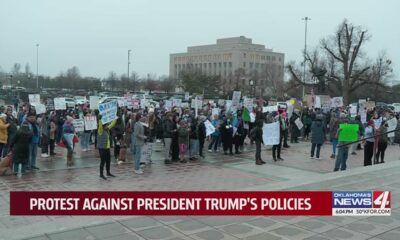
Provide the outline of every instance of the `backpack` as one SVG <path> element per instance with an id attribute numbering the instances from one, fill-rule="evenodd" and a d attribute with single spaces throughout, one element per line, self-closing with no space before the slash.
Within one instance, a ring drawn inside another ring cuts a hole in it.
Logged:
<path id="1" fill-rule="evenodd" d="M 250 140 L 255 141 L 257 136 L 257 127 L 253 127 L 250 131 L 249 136 Z"/>

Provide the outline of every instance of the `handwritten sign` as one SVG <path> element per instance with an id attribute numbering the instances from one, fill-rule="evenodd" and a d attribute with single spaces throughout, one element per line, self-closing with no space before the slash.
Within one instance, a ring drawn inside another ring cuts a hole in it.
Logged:
<path id="1" fill-rule="evenodd" d="M 99 108 L 99 102 L 100 100 L 98 96 L 89 96 L 89 99 L 90 109 L 93 109 L 94 110 Z"/>
<path id="2" fill-rule="evenodd" d="M 55 110 L 65 110 L 66 108 L 66 103 L 65 98 L 54 98 L 54 104 Z"/>
<path id="3" fill-rule="evenodd" d="M 388 127 L 387 131 L 389 132 L 390 131 L 394 131 L 396 129 L 398 122 L 396 118 L 393 118 L 387 121 Z M 390 132 L 392 133 L 388 133 L 388 137 L 393 137 L 395 136 L 395 132 Z"/>
<path id="4" fill-rule="evenodd" d="M 275 123 L 264 124 L 263 127 L 263 139 L 264 145 L 275 145 L 279 144 L 280 140 L 280 127 L 279 122 L 273 122 Z"/>
<path id="5" fill-rule="evenodd" d="M 32 106 L 35 106 L 36 114 L 41 114 L 46 113 L 46 108 L 44 104 L 37 103 Z"/>
<path id="6" fill-rule="evenodd" d="M 117 106 L 117 101 L 110 101 L 112 102 L 103 103 L 99 104 L 99 111 L 102 116 L 102 122 L 103 124 L 108 123 L 112 121 L 116 118 L 117 114 L 118 104 Z"/>
<path id="7" fill-rule="evenodd" d="M 301 118 L 297 118 L 295 121 L 295 123 L 298 129 L 301 130 L 303 127 L 304 126 L 300 119 Z"/>
<path id="8" fill-rule="evenodd" d="M 331 98 L 331 107 L 334 108 L 338 108 L 343 106 L 343 97 L 333 97 L 335 98 Z"/>
<path id="9" fill-rule="evenodd" d="M 276 105 L 274 106 L 267 106 L 263 107 L 263 113 L 267 112 L 271 112 L 270 113 L 278 111 L 278 106 Z"/>
<path id="10" fill-rule="evenodd" d="M 215 132 L 215 128 L 209 120 L 207 120 L 204 122 L 206 129 L 206 136 L 208 136 Z"/>
<path id="11" fill-rule="evenodd" d="M 97 128 L 97 120 L 96 116 L 88 116 L 84 117 L 84 124 L 85 130 L 96 130 Z"/>
<path id="12" fill-rule="evenodd" d="M 252 113 L 253 107 L 253 99 L 249 98 L 245 98 L 243 101 L 243 103 L 244 107 L 248 109 L 250 113 L 251 111 Z"/>
<path id="13" fill-rule="evenodd" d="M 72 123 L 72 124 L 74 127 L 76 132 L 83 132 L 84 130 L 84 120 L 82 119 L 74 119 Z"/>
<path id="14" fill-rule="evenodd" d="M 30 94 L 28 95 L 29 101 L 29 102 L 31 105 L 34 104 L 40 104 L 40 94 Z"/>

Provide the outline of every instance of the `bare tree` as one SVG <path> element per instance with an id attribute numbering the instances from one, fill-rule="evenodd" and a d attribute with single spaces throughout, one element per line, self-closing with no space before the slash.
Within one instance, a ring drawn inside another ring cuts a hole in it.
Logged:
<path id="1" fill-rule="evenodd" d="M 12 68 L 11 73 L 15 76 L 19 74 L 20 73 L 21 65 L 22 64 L 16 63 L 15 63 Z"/>
<path id="2" fill-rule="evenodd" d="M 391 61 L 384 57 L 380 61 L 381 64 L 380 69 L 386 68 L 387 71 L 377 71 L 373 69 L 379 66 L 373 64 L 365 58 L 364 52 L 362 51 L 365 44 L 370 38 L 366 29 L 360 26 L 356 26 L 344 20 L 338 27 L 335 33 L 327 38 L 321 41 L 321 48 L 324 54 L 321 56 L 317 50 L 313 54 L 305 53 L 306 64 L 308 64 L 311 74 L 316 77 L 319 84 L 323 86 L 327 85 L 331 92 L 335 88 L 338 94 L 343 96 L 345 105 L 349 104 L 352 93 L 362 86 L 367 85 L 384 86 L 383 80 L 391 68 Z M 311 86 L 315 86 L 315 83 L 306 83 L 302 81 L 299 73 L 295 66 L 289 64 L 287 68 L 293 80 L 303 85 Z M 375 77 L 378 72 L 379 78 Z"/>

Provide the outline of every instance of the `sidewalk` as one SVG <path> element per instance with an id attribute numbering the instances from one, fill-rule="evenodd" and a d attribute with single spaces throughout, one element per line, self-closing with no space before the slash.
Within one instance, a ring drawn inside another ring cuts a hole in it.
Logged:
<path id="1" fill-rule="evenodd" d="M 11 176 L 0 178 L 0 239 L 177 239 L 333 239 L 397 239 L 400 232 L 400 215 L 399 202 L 400 174 L 399 147 L 390 146 L 387 151 L 387 163 L 368 167 L 361 167 L 363 153 L 359 152 L 356 156 L 350 156 L 348 171 L 332 172 L 334 160 L 323 157 L 323 161 L 308 159 L 309 143 L 300 143 L 283 152 L 284 162 L 272 162 L 271 151 L 263 150 L 263 158 L 268 163 L 261 166 L 254 165 L 254 154 L 251 150 L 240 155 L 227 156 L 216 153 L 208 153 L 206 159 L 184 164 L 178 163 L 166 166 L 163 162 L 160 153 L 153 154 L 154 163 L 146 167 L 142 176 L 134 175 L 132 164 L 112 165 L 112 172 L 118 177 L 105 181 L 98 178 L 98 159 L 95 152 L 76 154 L 78 159 L 75 169 L 67 169 L 61 156 L 56 159 L 39 159 L 41 169 L 48 169 L 20 177 Z M 377 189 L 392 191 L 392 217 L 344 217 L 220 217 L 99 217 L 9 217 L 9 191 L 16 190 L 49 191 L 53 190 L 68 191 L 158 191 L 209 190 L 213 191 L 234 190 L 254 190 L 258 191 L 281 190 L 345 190 L 373 190 Z M 323 147 L 324 156 L 330 154 L 328 145 Z"/>

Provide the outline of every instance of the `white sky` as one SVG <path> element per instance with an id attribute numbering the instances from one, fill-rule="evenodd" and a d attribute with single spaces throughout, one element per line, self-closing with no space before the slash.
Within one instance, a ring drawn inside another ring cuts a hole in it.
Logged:
<path id="1" fill-rule="evenodd" d="M 75 65 L 79 68 L 82 76 L 106 77 L 111 70 L 120 75 L 127 72 L 127 50 L 132 49 L 131 68 L 143 77 L 150 73 L 159 75 L 168 74 L 170 53 L 185 52 L 187 46 L 213 44 L 217 38 L 231 37 L 243 35 L 253 39 L 253 43 L 264 44 L 269 48 L 285 53 L 285 61 L 301 60 L 301 52 L 304 45 L 304 22 L 300 19 L 306 15 L 312 19 L 309 23 L 308 40 L 308 47 L 317 45 L 320 39 L 332 33 L 345 17 L 355 24 L 367 27 L 372 38 L 365 48 L 369 57 L 374 59 L 380 50 L 385 50 L 394 63 L 395 79 L 399 79 L 400 45 L 400 36 L 399 19 L 400 1 L 392 0 L 340 0 L 322 1 L 314 0 L 292 1 L 282 0 L 278 1 L 254 0 L 241 1 L 231 0 L 203 0 L 199 1 L 183 0 L 62 0 L 0 0 L 0 67 L 5 71 L 10 71 L 13 63 L 21 63 L 23 72 L 25 63 L 30 63 L 32 71 L 36 72 L 36 43 L 40 43 L 39 54 L 39 74 L 53 76 Z"/>

